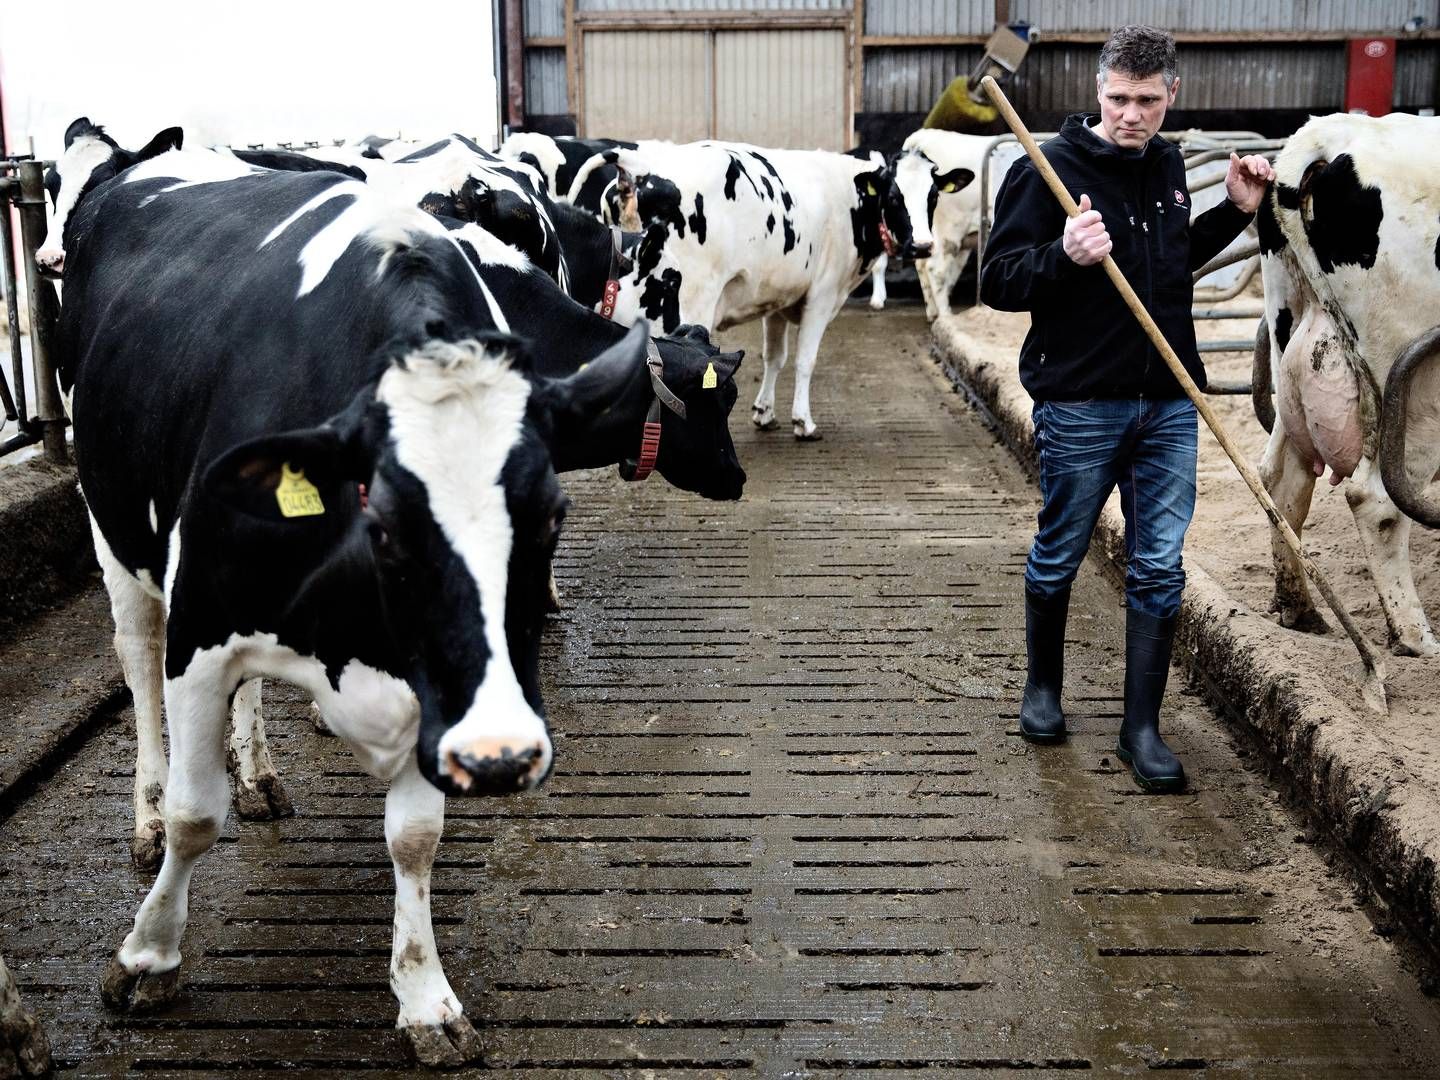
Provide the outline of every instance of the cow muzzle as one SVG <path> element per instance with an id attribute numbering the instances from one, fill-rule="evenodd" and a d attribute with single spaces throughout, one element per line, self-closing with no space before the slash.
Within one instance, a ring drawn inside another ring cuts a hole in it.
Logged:
<path id="1" fill-rule="evenodd" d="M 906 244 L 902 255 L 906 258 L 921 260 L 929 258 L 933 253 L 933 243 L 915 243 L 911 242 Z"/>
<path id="2" fill-rule="evenodd" d="M 551 747 L 547 736 L 540 734 L 527 738 L 486 736 L 469 739 L 443 739 L 438 751 L 437 773 L 447 794 L 465 796 L 489 796 L 513 794 L 536 788 L 548 775 L 552 758 Z"/>
<path id="3" fill-rule="evenodd" d="M 65 258 L 64 250 L 56 247 L 43 247 L 36 251 L 35 260 L 41 275 L 49 278 L 56 279 L 62 277 Z"/>

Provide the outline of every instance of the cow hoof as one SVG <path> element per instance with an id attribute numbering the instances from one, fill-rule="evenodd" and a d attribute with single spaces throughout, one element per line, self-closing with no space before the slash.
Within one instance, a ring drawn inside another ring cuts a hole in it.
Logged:
<path id="1" fill-rule="evenodd" d="M 251 821 L 272 820 L 294 816 L 293 804 L 277 776 L 273 774 L 256 776 L 253 788 L 235 776 L 233 786 L 233 800 L 237 815 L 242 819 Z"/>
<path id="2" fill-rule="evenodd" d="M 333 736 L 333 732 L 324 719 L 319 706 L 317 702 L 311 702 L 309 709 L 309 713 L 312 724 L 317 734 L 324 736 Z"/>
<path id="3" fill-rule="evenodd" d="M 50 1048 L 42 1026 L 34 1016 L 17 1006 L 11 1011 L 0 1013 L 0 1077 L 36 1077 L 48 1074 L 51 1068 Z"/>
<path id="4" fill-rule="evenodd" d="M 794 419 L 792 425 L 794 437 L 800 441 L 820 441 L 823 437 L 818 427 L 812 425 L 808 429 L 804 420 Z"/>
<path id="5" fill-rule="evenodd" d="M 776 430 L 779 422 L 771 410 L 752 409 L 752 422 L 759 430 L 766 431 Z"/>
<path id="6" fill-rule="evenodd" d="M 1277 608 L 1282 626 L 1304 633 L 1323 635 L 1330 633 L 1330 626 L 1323 616 L 1315 608 L 1309 608 L 1299 611 Z"/>
<path id="7" fill-rule="evenodd" d="M 139 828 L 131 839 L 130 850 L 132 863 L 136 869 L 152 872 L 157 872 L 163 861 L 166 843 L 165 827 L 163 821 L 154 819 Z"/>
<path id="8" fill-rule="evenodd" d="M 881 299 L 871 299 L 869 302 L 869 306 L 872 310 L 879 311 L 883 310 L 885 306 L 885 300 Z"/>
<path id="9" fill-rule="evenodd" d="M 433 1069 L 457 1069 L 481 1060 L 483 1053 L 482 1039 L 465 1017 L 458 1016 L 440 1025 L 412 1025 L 402 1029 L 411 1054 L 417 1063 Z"/>
<path id="10" fill-rule="evenodd" d="M 106 1007 L 113 1011 L 137 1015 L 155 1012 L 173 1001 L 178 994 L 180 967 L 159 973 L 130 973 L 119 961 L 118 956 L 113 956 L 108 964 L 101 981 L 101 998 Z"/>
<path id="11" fill-rule="evenodd" d="M 1398 639 L 1393 640 L 1390 645 L 1391 652 L 1396 656 L 1432 658 L 1440 654 L 1440 644 L 1432 638 L 1423 638 L 1417 641 L 1409 641 Z"/>

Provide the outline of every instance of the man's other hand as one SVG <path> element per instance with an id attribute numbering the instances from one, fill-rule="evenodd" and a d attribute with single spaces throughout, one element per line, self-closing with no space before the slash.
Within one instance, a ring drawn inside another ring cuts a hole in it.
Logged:
<path id="1" fill-rule="evenodd" d="M 1112 243 L 1099 212 L 1092 209 L 1088 194 L 1082 194 L 1079 203 L 1079 213 L 1066 221 L 1062 240 L 1064 253 L 1079 266 L 1099 264 L 1111 250 Z"/>
<path id="2" fill-rule="evenodd" d="M 1275 177 L 1274 169 L 1265 157 L 1253 154 L 1242 158 L 1232 151 L 1225 180 L 1226 193 L 1230 201 L 1245 213 L 1255 213 L 1268 185 Z"/>

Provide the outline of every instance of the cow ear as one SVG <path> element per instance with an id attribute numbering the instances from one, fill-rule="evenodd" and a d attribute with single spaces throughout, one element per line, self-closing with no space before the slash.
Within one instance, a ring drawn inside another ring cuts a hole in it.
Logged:
<path id="1" fill-rule="evenodd" d="M 68 126 L 64 136 L 64 148 L 68 150 L 75 140 L 81 136 L 96 133 L 98 130 L 88 117 L 82 116 L 76 119 Z"/>
<path id="2" fill-rule="evenodd" d="M 738 350 L 732 353 L 720 353 L 713 357 L 711 361 L 715 367 L 722 383 L 727 379 L 732 379 L 740 367 L 744 357 L 744 350 Z"/>
<path id="3" fill-rule="evenodd" d="M 972 170 L 964 168 L 956 168 L 942 174 L 936 174 L 934 181 L 936 187 L 939 192 L 945 194 L 958 192 L 973 182 L 975 175 Z"/>
<path id="4" fill-rule="evenodd" d="M 319 519 L 339 508 L 344 474 L 344 444 L 339 432 L 323 426 L 264 436 L 234 446 L 207 468 L 202 489 L 213 500 L 250 517 L 281 523 L 289 519 Z"/>
<path id="5" fill-rule="evenodd" d="M 580 419 L 597 418 L 612 405 L 645 362 L 650 328 L 646 320 L 640 318 L 621 340 L 608 348 L 574 374 L 552 382 L 552 397 L 559 419 Z"/>
<path id="6" fill-rule="evenodd" d="M 136 161 L 143 161 L 160 155 L 172 149 L 178 150 L 182 148 L 183 138 L 183 131 L 181 127 L 175 126 L 163 130 L 155 135 L 136 155 Z"/>

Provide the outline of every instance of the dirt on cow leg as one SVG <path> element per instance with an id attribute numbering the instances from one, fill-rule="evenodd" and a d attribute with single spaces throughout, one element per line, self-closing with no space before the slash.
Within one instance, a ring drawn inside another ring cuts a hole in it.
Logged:
<path id="1" fill-rule="evenodd" d="M 36 1077 L 48 1074 L 51 1067 L 51 1057 L 49 1043 L 38 1020 L 23 1008 L 14 980 L 1 958 L 0 961 L 0 1077 Z"/>

